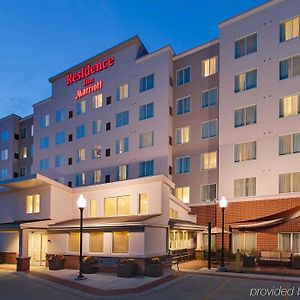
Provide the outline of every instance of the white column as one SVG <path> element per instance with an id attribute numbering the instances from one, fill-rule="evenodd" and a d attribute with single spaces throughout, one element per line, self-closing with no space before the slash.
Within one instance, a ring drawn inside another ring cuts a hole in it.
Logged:
<path id="1" fill-rule="evenodd" d="M 24 229 L 19 229 L 19 257 L 28 257 L 28 243 L 29 231 Z"/>
<path id="2" fill-rule="evenodd" d="M 197 241 L 196 250 L 203 250 L 204 246 L 203 237 L 203 233 L 199 231 L 197 231 Z"/>

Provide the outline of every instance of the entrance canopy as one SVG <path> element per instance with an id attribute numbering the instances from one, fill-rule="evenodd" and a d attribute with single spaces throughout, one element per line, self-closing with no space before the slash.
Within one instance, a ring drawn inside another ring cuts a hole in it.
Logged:
<path id="1" fill-rule="evenodd" d="M 199 231 L 203 231 L 207 229 L 207 227 L 205 226 L 198 225 L 190 221 L 184 220 L 174 219 L 170 219 L 169 221 L 169 225 L 171 230 L 175 229 L 180 230 L 190 230 Z"/>

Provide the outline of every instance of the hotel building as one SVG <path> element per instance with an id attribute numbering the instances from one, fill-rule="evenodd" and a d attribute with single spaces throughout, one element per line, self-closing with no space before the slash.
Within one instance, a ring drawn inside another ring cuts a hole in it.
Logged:
<path id="1" fill-rule="evenodd" d="M 7 260 L 31 256 L 31 263 L 44 263 L 45 253 L 66 255 L 68 267 L 74 267 L 77 253 L 78 210 L 75 201 L 81 193 L 89 201 L 85 216 L 84 254 L 100 257 L 135 257 L 143 269 L 145 259 L 155 256 L 164 257 L 170 249 L 206 249 L 205 229 L 209 220 L 214 226 L 213 248 L 220 249 L 221 212 L 217 202 L 220 196 L 226 196 L 229 202 L 225 215 L 226 235 L 226 248 L 231 250 L 258 251 L 267 250 L 300 253 L 300 171 L 297 167 L 300 139 L 298 127 L 300 92 L 299 88 L 300 62 L 300 3 L 296 0 L 273 0 L 219 24 L 220 38 L 177 55 L 169 45 L 150 54 L 137 36 L 132 38 L 51 78 L 52 97 L 33 105 L 33 115 L 22 119 L 14 114 L 0 120 L 0 198 L 4 204 L 0 219 L 0 249 Z"/>

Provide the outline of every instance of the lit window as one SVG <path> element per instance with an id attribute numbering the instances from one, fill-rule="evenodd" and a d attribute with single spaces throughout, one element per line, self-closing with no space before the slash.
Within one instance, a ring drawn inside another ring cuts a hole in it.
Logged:
<path id="1" fill-rule="evenodd" d="M 279 69 L 280 74 L 279 79 L 281 80 L 290 78 L 295 77 L 300 75 L 300 55 L 296 55 L 287 59 L 285 59 L 279 62 Z"/>
<path id="2" fill-rule="evenodd" d="M 85 173 L 79 173 L 81 174 L 76 174 L 76 187 L 79 187 L 85 185 Z"/>
<path id="3" fill-rule="evenodd" d="M 279 116 L 280 118 L 294 115 L 298 115 L 300 112 L 300 94 L 295 95 L 289 96 L 284 97 L 279 100 Z"/>
<path id="4" fill-rule="evenodd" d="M 117 177 L 120 182 L 120 180 L 124 180 L 128 179 L 128 165 L 120 165 L 122 166 L 118 166 L 117 171 Z"/>
<path id="5" fill-rule="evenodd" d="M 241 251 L 252 252 L 256 250 L 256 233 L 245 232 L 240 232 L 238 233 L 234 233 L 233 236 L 233 250 L 235 253 L 238 249 Z"/>
<path id="6" fill-rule="evenodd" d="M 184 114 L 190 112 L 191 108 L 191 105 L 190 96 L 183 98 L 177 100 L 176 104 L 176 114 L 179 115 Z"/>
<path id="7" fill-rule="evenodd" d="M 208 185 L 203 185 L 201 188 L 201 201 L 212 201 L 216 199 L 216 184 L 206 184 Z"/>
<path id="8" fill-rule="evenodd" d="M 79 162 L 84 161 L 86 156 L 85 155 L 85 148 L 82 148 L 78 150 L 77 157 L 77 162 Z"/>
<path id="9" fill-rule="evenodd" d="M 249 142 L 237 144 L 234 145 L 234 162 L 237 162 L 251 160 L 255 160 L 256 158 L 256 141 L 251 141 L 253 142 Z"/>
<path id="10" fill-rule="evenodd" d="M 90 217 L 96 217 L 97 215 L 97 204 L 96 199 L 91 199 L 90 202 Z"/>
<path id="11" fill-rule="evenodd" d="M 179 215 L 178 216 L 178 211 L 172 208 L 170 208 L 169 211 L 169 217 L 172 219 L 178 219 Z"/>
<path id="12" fill-rule="evenodd" d="M 139 148 L 141 149 L 151 147 L 154 145 L 154 131 L 149 131 L 151 132 L 144 133 L 139 135 Z"/>
<path id="13" fill-rule="evenodd" d="M 100 108 L 101 106 L 102 108 L 102 94 L 98 94 L 98 95 L 93 96 L 93 107 L 96 109 Z"/>
<path id="14" fill-rule="evenodd" d="M 188 126 L 180 128 L 178 128 L 176 130 L 176 144 L 184 144 L 189 142 L 190 138 L 190 127 Z"/>
<path id="15" fill-rule="evenodd" d="M 148 212 L 148 194 L 146 193 L 139 193 L 139 214 L 147 214 Z"/>
<path id="16" fill-rule="evenodd" d="M 299 37 L 300 22 L 299 21 L 300 17 L 298 16 L 283 22 L 280 25 L 280 42 L 288 41 L 289 40 Z"/>
<path id="17" fill-rule="evenodd" d="M 190 201 L 190 187 L 188 186 L 184 187 L 179 187 L 175 189 L 176 197 L 184 203 L 189 203 Z"/>
<path id="18" fill-rule="evenodd" d="M 113 253 L 128 253 L 129 251 L 129 232 L 113 232 Z"/>
<path id="19" fill-rule="evenodd" d="M 117 91 L 117 100 L 121 100 L 129 97 L 129 85 L 127 84 L 123 84 L 125 85 L 120 86 Z"/>
<path id="20" fill-rule="evenodd" d="M 129 144 L 129 138 L 127 137 L 125 138 L 124 138 L 116 140 L 116 154 L 122 154 L 128 152 Z"/>
<path id="21" fill-rule="evenodd" d="M 154 175 L 154 161 L 152 160 L 148 161 L 146 161 L 139 163 L 139 176 L 141 177 L 150 176 Z"/>
<path id="22" fill-rule="evenodd" d="M 127 110 L 128 111 L 124 111 L 116 114 L 116 127 L 119 127 L 129 124 L 129 111 Z"/>
<path id="23" fill-rule="evenodd" d="M 217 73 L 218 71 L 218 57 L 216 56 L 202 61 L 202 77 L 207 77 Z"/>
<path id="24" fill-rule="evenodd" d="M 26 196 L 26 212 L 27 214 L 38 213 L 40 212 L 40 195 L 38 194 L 34 194 L 36 195 L 30 195 Z"/>
<path id="25" fill-rule="evenodd" d="M 284 155 L 294 153 L 299 153 L 300 151 L 300 133 L 293 133 L 295 134 L 290 134 L 282 136 L 279 137 L 279 155 Z"/>
<path id="26" fill-rule="evenodd" d="M 248 125 L 255 124 L 257 120 L 257 109 L 256 105 L 251 105 L 253 106 L 243 107 L 245 108 L 236 109 L 234 114 L 235 120 L 235 127 L 242 127 Z"/>
<path id="27" fill-rule="evenodd" d="M 180 86 L 190 82 L 191 80 L 191 67 L 188 67 L 184 68 L 177 70 L 176 75 L 176 82 L 177 86 Z"/>
<path id="28" fill-rule="evenodd" d="M 79 252 L 79 244 L 80 234 L 77 232 L 71 232 L 70 234 L 69 232 L 68 247 L 68 251 L 71 252 Z"/>
<path id="29" fill-rule="evenodd" d="M 211 107 L 217 105 L 218 101 L 218 88 L 214 88 L 202 92 L 201 94 L 202 108 L 206 108 Z"/>
<path id="30" fill-rule="evenodd" d="M 148 119 L 154 117 L 154 102 L 150 103 L 140 106 L 139 111 L 139 120 L 143 120 Z"/>
<path id="31" fill-rule="evenodd" d="M 93 147 L 93 159 L 97 159 L 101 158 L 102 151 L 101 149 L 101 145 L 97 145 Z"/>
<path id="32" fill-rule="evenodd" d="M 130 196 L 126 195 L 124 196 L 112 197 L 104 198 L 104 216 L 107 217 L 117 216 L 124 215 L 130 215 Z"/>
<path id="33" fill-rule="evenodd" d="M 40 127 L 43 128 L 48 127 L 50 124 L 50 115 L 48 114 L 44 115 L 43 115 L 40 122 Z"/>
<path id="34" fill-rule="evenodd" d="M 279 251 L 290 252 L 296 253 L 300 253 L 300 233 L 296 233 L 292 232 L 294 233 L 279 233 L 279 237 L 278 235 L 279 241 Z"/>
<path id="35" fill-rule="evenodd" d="M 285 193 L 296 192 L 300 192 L 300 172 L 293 172 L 295 173 L 280 174 L 279 177 L 279 193 Z"/>
<path id="36" fill-rule="evenodd" d="M 90 240 L 90 252 L 103 252 L 103 243 L 104 233 L 102 232 L 94 232 L 96 233 L 91 233 L 89 234 Z"/>
<path id="37" fill-rule="evenodd" d="M 85 113 L 86 111 L 86 101 L 84 100 L 80 102 L 77 102 L 77 115 L 81 115 Z"/>
<path id="38" fill-rule="evenodd" d="M 0 155 L 0 160 L 3 161 L 8 160 L 8 149 L 3 149 L 5 150 L 1 150 Z M 27 154 L 27 150 L 26 153 Z M 27 155 L 25 156 L 27 157 Z"/>
<path id="39" fill-rule="evenodd" d="M 235 179 L 234 182 L 234 197 L 244 197 L 255 196 L 256 194 L 256 177 L 251 177 L 253 178 L 247 178 Z"/>
<path id="40" fill-rule="evenodd" d="M 202 139 L 204 139 L 213 138 L 217 136 L 217 120 L 211 120 L 202 123 Z"/>
<path id="41" fill-rule="evenodd" d="M 150 74 L 150 75 L 144 77 L 140 79 L 140 92 L 144 92 L 146 91 L 154 88 L 154 74 Z"/>
<path id="42" fill-rule="evenodd" d="M 94 184 L 102 182 L 101 181 L 101 170 L 94 170 L 93 177 L 93 182 Z"/>
<path id="43" fill-rule="evenodd" d="M 252 53 L 257 51 L 257 34 L 255 33 L 243 38 L 236 41 L 235 42 L 235 58 L 238 58 Z"/>
<path id="44" fill-rule="evenodd" d="M 217 152 L 210 152 L 208 153 L 204 153 L 202 156 L 202 170 L 214 169 L 217 168 Z"/>
<path id="45" fill-rule="evenodd" d="M 188 155 L 187 157 L 183 157 L 179 158 L 176 159 L 176 173 L 179 174 L 189 173 L 190 171 L 190 158 Z"/>
<path id="46" fill-rule="evenodd" d="M 248 71 L 235 76 L 235 93 L 238 93 L 249 89 L 256 88 L 257 86 L 257 69 L 249 71 Z"/>

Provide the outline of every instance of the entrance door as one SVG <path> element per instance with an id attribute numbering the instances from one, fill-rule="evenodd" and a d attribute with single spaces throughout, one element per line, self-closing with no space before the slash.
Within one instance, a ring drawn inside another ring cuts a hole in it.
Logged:
<path id="1" fill-rule="evenodd" d="M 31 258 L 31 264 L 41 266 L 45 265 L 47 248 L 47 235 L 43 233 L 30 233 L 29 236 L 28 247 L 28 251 L 29 255 Z"/>

